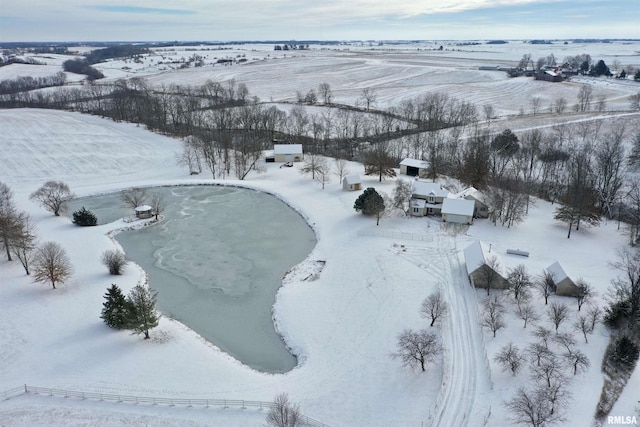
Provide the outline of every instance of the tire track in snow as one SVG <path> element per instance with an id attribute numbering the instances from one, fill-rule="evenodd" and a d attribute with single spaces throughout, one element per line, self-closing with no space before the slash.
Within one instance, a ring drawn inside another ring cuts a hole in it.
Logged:
<path id="1" fill-rule="evenodd" d="M 491 384 L 487 370 L 485 351 L 477 313 L 475 291 L 469 284 L 455 245 L 455 237 L 445 236 L 438 234 L 436 247 L 424 248 L 412 248 L 400 255 L 434 275 L 440 280 L 440 290 L 449 304 L 448 319 L 442 330 L 445 353 L 445 365 L 443 371 L 443 381 L 432 417 L 432 425 L 440 427 L 458 427 L 480 425 L 486 413 L 476 396 L 489 393 Z M 431 261 L 426 265 L 425 260 Z"/>

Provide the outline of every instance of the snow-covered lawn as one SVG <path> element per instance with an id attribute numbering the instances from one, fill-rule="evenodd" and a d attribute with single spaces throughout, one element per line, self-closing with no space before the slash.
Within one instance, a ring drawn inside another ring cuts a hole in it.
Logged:
<path id="1" fill-rule="evenodd" d="M 144 276 L 135 266 L 119 277 L 109 276 L 99 260 L 101 252 L 115 245 L 105 234 L 123 224 L 119 222 L 91 228 L 75 228 L 68 219 L 55 217 L 29 202 L 28 195 L 48 179 L 64 179 L 79 196 L 105 192 L 136 185 L 214 183 L 205 175 L 190 177 L 175 165 L 176 140 L 148 132 L 140 127 L 73 113 L 39 110 L 0 110 L 3 147 L 0 181 L 12 186 L 19 207 L 29 212 L 36 220 L 41 241 L 58 241 L 69 253 L 76 271 L 71 281 L 57 290 L 32 283 L 17 262 L 0 261 L 0 391 L 26 384 L 53 388 L 155 397 L 229 399 L 270 401 L 278 392 L 287 392 L 304 414 L 328 424 L 350 426 L 416 425 L 438 421 L 438 425 L 481 425 L 486 416 L 490 425 L 506 425 L 503 403 L 527 377 L 506 375 L 490 359 L 509 340 L 523 347 L 531 338 L 515 315 L 508 314 L 508 326 L 495 337 L 479 328 L 476 303 L 484 294 L 467 287 L 461 250 L 476 239 L 482 239 L 501 255 L 507 268 L 522 262 L 534 274 L 558 259 L 571 275 L 585 277 L 603 296 L 614 273 L 608 264 L 626 241 L 614 222 L 576 232 L 566 240 L 566 229 L 552 220 L 553 205 L 538 201 L 523 224 L 507 229 L 479 220 L 467 230 L 455 231 L 431 219 L 401 217 L 383 218 L 380 224 L 353 211 L 356 192 L 344 192 L 335 178 L 324 190 L 296 169 L 269 164 L 265 174 L 251 174 L 246 181 L 216 181 L 223 185 L 242 185 L 276 194 L 301 213 L 315 229 L 319 240 L 310 257 L 286 275 L 273 311 L 277 327 L 299 360 L 299 366 L 284 375 L 263 374 L 240 364 L 178 322 L 163 318 L 149 341 L 107 328 L 99 318 L 104 291 L 115 280 L 126 292 Z M 23 395 L 0 403 L 2 425 L 62 425 L 67 423 L 189 425 L 262 425 L 265 412 L 249 410 L 139 406 Z M 429 327 L 419 315 L 420 302 L 438 287 L 447 295 L 453 308 L 441 331 L 446 350 L 441 361 L 424 373 L 408 371 L 389 355 L 395 351 L 396 335 L 406 328 Z M 590 424 L 602 383 L 600 361 L 608 337 L 605 329 L 599 326 L 587 344 L 577 344 L 592 359 L 588 373 L 571 380 L 574 398 L 567 409 L 569 425 L 582 426 Z M 614 412 L 618 415 L 632 415 L 640 392 L 640 379 L 637 368 Z M 394 183 L 365 176 L 363 184 L 390 193 Z M 507 248 L 527 249 L 532 255 L 525 259 L 504 254 Z M 362 164 L 351 163 L 350 172 L 363 174 Z M 574 299 L 555 297 L 575 309 Z M 395 233 L 408 233 L 410 238 L 388 237 Z M 536 309 L 543 314 L 543 301 L 537 301 Z"/>

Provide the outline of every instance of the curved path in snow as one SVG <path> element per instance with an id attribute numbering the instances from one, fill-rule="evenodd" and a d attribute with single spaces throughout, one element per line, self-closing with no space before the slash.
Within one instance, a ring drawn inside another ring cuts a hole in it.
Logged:
<path id="1" fill-rule="evenodd" d="M 446 351 L 442 385 L 431 417 L 432 425 L 439 427 L 459 427 L 484 425 L 489 412 L 477 397 L 491 392 L 491 383 L 481 329 L 479 323 L 475 290 L 470 286 L 465 269 L 455 245 L 455 237 L 443 235 L 441 229 L 436 238 L 435 247 L 409 249 L 403 256 L 436 276 L 440 283 L 440 289 L 449 304 L 448 319 L 443 325 L 443 343 Z M 423 253 L 410 253 L 414 251 Z"/>

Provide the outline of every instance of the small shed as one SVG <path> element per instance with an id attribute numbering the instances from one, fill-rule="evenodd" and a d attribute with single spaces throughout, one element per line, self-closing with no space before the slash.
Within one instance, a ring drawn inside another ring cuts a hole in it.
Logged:
<path id="1" fill-rule="evenodd" d="M 349 175 L 344 177 L 342 181 L 343 189 L 348 191 L 352 191 L 361 190 L 362 185 L 362 181 L 359 175 Z"/>
<path id="2" fill-rule="evenodd" d="M 427 176 L 428 168 L 428 162 L 422 160 L 407 158 L 400 162 L 400 173 L 405 175 L 412 176 L 423 177 Z"/>
<path id="3" fill-rule="evenodd" d="M 301 144 L 274 144 L 274 150 L 273 150 L 275 162 L 298 162 L 302 160 L 303 156 L 303 150 Z"/>
<path id="4" fill-rule="evenodd" d="M 474 287 L 486 288 L 490 278 L 492 281 L 491 288 L 507 289 L 509 285 L 508 280 L 504 277 L 500 271 L 496 271 L 492 266 L 503 265 L 498 254 L 490 252 L 490 250 L 485 244 L 478 240 L 466 248 L 464 250 L 465 263 L 468 276 L 471 283 Z"/>
<path id="5" fill-rule="evenodd" d="M 457 223 L 462 224 L 472 224 L 473 220 L 474 210 L 475 205 L 473 200 L 445 198 L 442 204 L 441 213 L 443 222 Z"/>
<path id="6" fill-rule="evenodd" d="M 142 219 L 151 218 L 153 215 L 153 210 L 151 206 L 146 205 L 142 205 L 135 208 L 135 214 L 137 218 Z"/>
<path id="7" fill-rule="evenodd" d="M 560 263 L 556 261 L 545 270 L 552 275 L 554 283 L 556 287 L 556 294 L 560 296 L 577 296 L 579 292 L 579 288 L 571 278 L 567 274 L 564 270 Z"/>

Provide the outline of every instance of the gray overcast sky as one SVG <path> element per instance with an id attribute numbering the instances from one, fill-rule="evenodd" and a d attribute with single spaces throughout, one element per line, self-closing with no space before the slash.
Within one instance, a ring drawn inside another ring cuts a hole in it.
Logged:
<path id="1" fill-rule="evenodd" d="M 467 39 L 640 38 L 640 0 L 400 0 L 185 0 L 181 1 L 153 0 L 0 0 L 0 41 L 186 41 L 191 40 L 214 41 L 237 40 L 320 40 Z"/>

